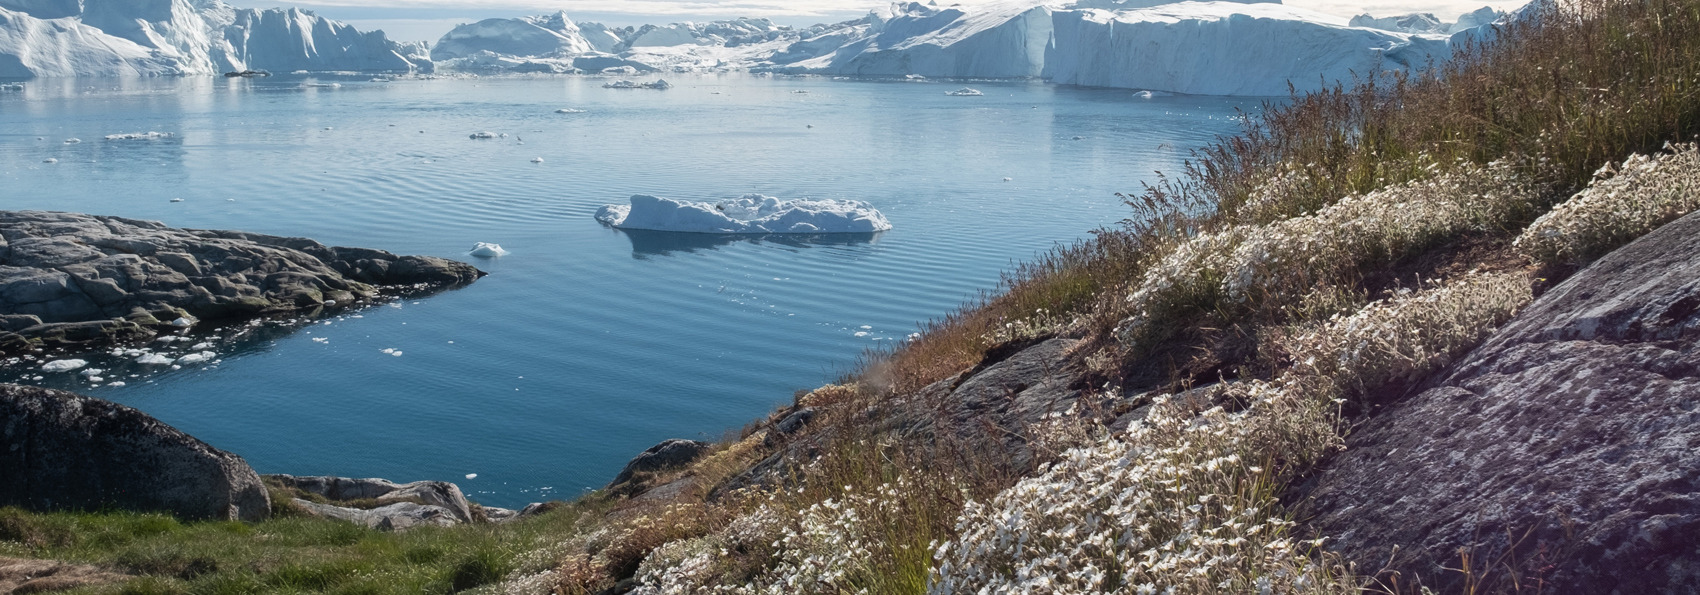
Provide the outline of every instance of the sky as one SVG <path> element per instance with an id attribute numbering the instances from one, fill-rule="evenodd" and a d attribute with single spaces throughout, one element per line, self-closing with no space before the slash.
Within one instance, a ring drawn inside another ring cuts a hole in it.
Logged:
<path id="1" fill-rule="evenodd" d="M 870 9 L 889 3 L 884 0 L 313 0 L 305 3 L 286 0 L 225 0 L 232 5 L 249 8 L 292 6 L 313 10 L 321 16 L 344 21 L 362 30 L 383 29 L 393 40 L 434 42 L 456 25 L 489 18 L 507 18 L 565 10 L 574 21 L 593 21 L 616 26 L 729 19 L 739 17 L 766 17 L 785 25 L 804 26 L 859 18 Z M 1432 13 L 1443 21 L 1451 21 L 1461 13 L 1488 6 L 1507 11 L 1523 5 L 1522 1 L 1507 2 L 1482 0 L 1372 0 L 1357 2 L 1338 0 L 1285 0 L 1287 5 L 1348 17 L 1364 13 L 1382 16 L 1419 12 Z M 939 0 L 939 4 L 982 4 L 989 0 Z"/>

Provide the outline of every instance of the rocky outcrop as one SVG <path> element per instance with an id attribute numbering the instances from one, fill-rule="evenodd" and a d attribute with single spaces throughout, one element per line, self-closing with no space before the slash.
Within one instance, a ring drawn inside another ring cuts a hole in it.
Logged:
<path id="1" fill-rule="evenodd" d="M 258 477 L 242 458 L 217 449 L 130 407 L 56 390 L 0 384 L 0 504 L 38 510 L 119 508 L 124 510 L 165 511 L 185 519 L 262 520 L 270 514 L 269 495 Z"/>
<path id="2" fill-rule="evenodd" d="M 412 503 L 443 510 L 450 522 L 472 522 L 474 518 L 470 504 L 456 484 L 439 481 L 419 481 L 401 484 L 378 478 L 357 479 L 327 476 L 295 476 L 278 474 L 263 476 L 267 480 L 282 486 L 335 501 L 370 500 L 380 504 Z M 411 510 L 397 509 L 397 513 L 416 514 Z"/>
<path id="3" fill-rule="evenodd" d="M 470 283 L 484 274 L 470 265 L 434 257 L 400 256 L 379 250 L 325 246 L 312 240 L 227 231 L 175 229 L 153 221 L 42 211 L 0 212 L 0 352 L 27 346 L 71 345 L 150 337 L 155 329 L 192 324 L 196 318 L 255 316 L 351 303 L 379 295 L 383 287 L 448 287 Z"/>
<path id="4" fill-rule="evenodd" d="M 1425 390 L 1371 419 L 1349 436 L 1346 450 L 1321 470 L 1308 493 L 1312 529 L 1333 538 L 1331 547 L 1369 571 L 1391 560 L 1407 585 L 1417 581 L 1445 592 L 1463 590 L 1466 562 L 1479 586 L 1543 586 L 1542 593 L 1691 593 L 1700 581 L 1700 215 L 1689 215 L 1609 255 L 1549 291 Z"/>
<path id="5" fill-rule="evenodd" d="M 399 502 L 370 509 L 364 509 L 323 504 L 301 499 L 294 499 L 293 503 L 301 509 L 314 516 L 346 521 L 372 529 L 387 531 L 403 531 L 418 526 L 452 526 L 464 522 L 454 517 L 450 511 L 442 507 L 411 502 Z"/>
<path id="6" fill-rule="evenodd" d="M 711 445 L 705 442 L 681 439 L 669 439 L 647 449 L 632 459 L 608 486 L 611 488 L 630 481 L 638 474 L 652 473 L 682 466 L 691 463 L 708 451 Z"/>

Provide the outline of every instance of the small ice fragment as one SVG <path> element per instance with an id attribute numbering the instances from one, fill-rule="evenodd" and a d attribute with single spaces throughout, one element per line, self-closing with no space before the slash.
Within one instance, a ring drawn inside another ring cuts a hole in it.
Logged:
<path id="1" fill-rule="evenodd" d="M 323 302 L 323 305 L 328 306 L 334 306 L 338 303 L 334 300 L 327 300 Z"/>
<path id="2" fill-rule="evenodd" d="M 199 351 L 209 349 L 214 345 L 209 342 L 202 342 L 194 345 L 188 349 Z"/>
<path id="3" fill-rule="evenodd" d="M 58 160 L 54 158 L 48 158 L 43 161 L 43 163 L 52 164 L 54 164 L 58 162 Z"/>
<path id="4" fill-rule="evenodd" d="M 98 368 L 86 368 L 78 374 L 86 377 L 90 377 L 97 376 L 103 372 L 103 370 Z"/>
<path id="5" fill-rule="evenodd" d="M 209 351 L 202 351 L 200 352 L 187 354 L 176 359 L 174 363 L 181 364 L 189 364 L 202 363 L 216 358 L 216 353 Z"/>
<path id="6" fill-rule="evenodd" d="M 332 129 L 334 128 L 326 126 L 328 127 L 324 127 L 323 130 L 327 131 L 334 130 Z"/>
<path id="7" fill-rule="evenodd" d="M 1006 182 L 1010 182 L 1014 179 L 1010 177 L 1004 177 L 1003 176 L 1002 181 Z"/>
<path id="8" fill-rule="evenodd" d="M 76 144 L 82 142 L 79 138 L 69 138 L 64 141 L 64 144 Z"/>
<path id="9" fill-rule="evenodd" d="M 478 257 L 500 257 L 510 253 L 503 249 L 499 244 L 479 242 L 477 242 L 470 251 L 470 255 Z"/>
<path id="10" fill-rule="evenodd" d="M 92 383 L 100 383 L 104 381 L 103 377 L 97 376 L 87 376 L 88 381 Z"/>
<path id="11" fill-rule="evenodd" d="M 382 353 L 388 354 L 392 354 L 397 351 L 393 348 L 384 348 L 379 351 Z"/>
<path id="12" fill-rule="evenodd" d="M 967 87 L 962 88 L 954 91 L 947 92 L 946 94 L 952 96 L 981 96 L 984 94 L 979 90 Z"/>
<path id="13" fill-rule="evenodd" d="M 490 139 L 497 138 L 497 134 L 490 132 L 477 132 L 470 135 L 469 134 L 469 138 L 474 139 Z"/>
<path id="14" fill-rule="evenodd" d="M 476 473 L 470 473 L 465 475 L 466 480 L 467 479 L 474 479 L 479 475 Z"/>
<path id="15" fill-rule="evenodd" d="M 175 365 L 175 364 L 171 366 L 172 371 L 173 370 L 179 370 L 183 367 L 180 365 Z"/>
<path id="16" fill-rule="evenodd" d="M 1083 140 L 1084 136 L 1075 136 L 1071 138 L 1073 139 L 1071 140 Z"/>
<path id="17" fill-rule="evenodd" d="M 855 338 L 856 337 L 864 337 L 868 335 L 869 335 L 869 333 L 865 331 L 861 331 L 854 333 Z"/>
<path id="18" fill-rule="evenodd" d="M 156 365 L 164 365 L 173 363 L 172 358 L 158 354 L 145 354 L 133 361 L 139 364 Z"/>
<path id="19" fill-rule="evenodd" d="M 543 158 L 539 157 L 536 157 L 531 160 L 532 163 L 542 163 L 544 162 Z"/>
<path id="20" fill-rule="evenodd" d="M 170 322 L 170 326 L 184 328 L 192 326 L 193 322 L 184 317 L 180 317 Z M 182 199 L 177 199 L 174 201 L 179 201 Z"/>
<path id="21" fill-rule="evenodd" d="M 311 340 L 320 343 L 327 343 L 329 339 L 322 337 L 316 337 Z"/>
<path id="22" fill-rule="evenodd" d="M 580 113 L 585 113 L 584 110 L 570 108 L 556 109 L 555 113 L 565 114 Z"/>
<path id="23" fill-rule="evenodd" d="M 63 372 L 77 369 L 87 365 L 87 361 L 80 359 L 66 359 L 50 361 L 42 365 L 40 369 L 45 372 Z"/>
<path id="24" fill-rule="evenodd" d="M 180 198 L 173 198 L 168 202 L 177 203 L 184 202 L 184 199 Z"/>
<path id="25" fill-rule="evenodd" d="M 44 376 L 37 375 L 32 378 L 32 380 L 37 381 L 43 380 Z"/>
<path id="26" fill-rule="evenodd" d="M 399 357 L 403 355 L 403 351 L 399 350 L 395 350 L 390 353 L 390 355 L 394 356 Z"/>
<path id="27" fill-rule="evenodd" d="M 108 384 L 107 386 L 112 387 L 121 387 L 126 385 L 126 382 L 122 381 L 115 381 Z"/>
<path id="28" fill-rule="evenodd" d="M 873 328 L 869 325 L 862 325 L 858 328 L 865 329 L 870 329 Z"/>
<path id="29" fill-rule="evenodd" d="M 237 200 L 233 198 L 228 198 L 227 201 L 230 202 L 234 202 Z"/>
<path id="30" fill-rule="evenodd" d="M 103 138 L 108 141 L 125 140 L 155 140 L 174 137 L 172 133 L 151 132 L 133 133 L 127 133 L 107 135 Z"/>

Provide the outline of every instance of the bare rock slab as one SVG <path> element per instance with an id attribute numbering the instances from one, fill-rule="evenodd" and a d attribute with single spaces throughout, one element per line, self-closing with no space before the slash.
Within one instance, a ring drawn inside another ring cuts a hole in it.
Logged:
<path id="1" fill-rule="evenodd" d="M 1393 558 L 1393 569 L 1446 593 L 1463 589 L 1462 556 L 1468 552 L 1478 578 L 1490 563 L 1501 580 L 1544 584 L 1546 593 L 1693 593 L 1700 580 L 1700 216 L 1690 215 L 1614 252 L 1552 289 L 1460 362 L 1442 373 L 1436 385 L 1373 418 L 1347 438 L 1347 450 L 1323 468 L 1309 494 L 1312 528 L 1335 539 L 1331 547 L 1371 572 Z"/>
<path id="2" fill-rule="evenodd" d="M 213 447 L 135 409 L 99 399 L 43 388 L 0 384 L 0 504 L 35 510 L 88 510 L 108 508 L 168 512 L 187 520 L 262 520 L 270 515 L 270 500 L 259 477 L 242 458 Z"/>
<path id="3" fill-rule="evenodd" d="M 326 246 L 310 239 L 237 232 L 170 228 L 158 222 L 71 213 L 39 211 L 0 211 L 0 317 L 0 351 L 21 340 L 39 345 L 79 344 L 144 337 L 179 318 L 236 318 L 311 309 L 379 296 L 386 287 L 420 288 L 451 287 L 470 283 L 485 274 L 468 264 L 427 256 L 400 256 L 380 250 Z M 101 323 L 68 329 L 65 324 Z"/>

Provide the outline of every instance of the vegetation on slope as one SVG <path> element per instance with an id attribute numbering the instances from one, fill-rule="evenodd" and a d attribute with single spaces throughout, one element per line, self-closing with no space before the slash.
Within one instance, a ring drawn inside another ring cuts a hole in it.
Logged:
<path id="1" fill-rule="evenodd" d="M 14 553 L 110 563 L 152 576 L 123 589 L 210 592 L 222 581 L 275 592 L 458 591 L 452 570 L 484 558 L 508 577 L 489 591 L 586 594 L 644 588 L 646 593 L 1293 592 L 1408 591 L 1409 584 L 1333 557 L 1295 526 L 1285 491 L 1338 446 L 1347 427 L 1466 351 L 1541 290 L 1591 259 L 1699 206 L 1700 154 L 1689 144 L 1700 131 L 1700 0 L 1578 0 L 1548 4 L 1426 73 L 1370 75 L 1356 85 L 1303 95 L 1247 118 L 1245 133 L 1200 152 L 1183 173 L 1128 197 L 1135 214 L 1123 225 L 1012 271 L 999 291 L 923 328 L 920 338 L 889 352 L 873 353 L 841 383 L 797 395 L 795 403 L 739 432 L 691 468 L 640 478 L 619 490 L 525 525 L 422 530 L 397 537 L 293 518 L 250 525 L 184 525 L 144 515 L 9 515 L 21 524 L 69 525 L 74 544 L 6 545 Z M 1087 404 L 1006 436 L 991 426 L 952 427 L 927 419 L 965 371 L 1047 337 L 1077 338 L 1068 356 L 1086 370 Z M 125 562 L 128 551 L 217 558 L 217 571 L 193 577 Z M 1482 592 L 1525 588 L 1518 568 L 1463 568 Z M 276 569 L 322 563 L 343 577 L 334 582 L 290 582 Z M 101 526 L 146 521 L 172 529 L 110 540 Z M 1143 422 L 1117 433 L 1103 424 L 1134 406 L 1149 407 Z M 815 417 L 802 429 L 782 430 L 781 419 L 807 408 Z M 436 558 L 412 560 L 407 551 L 442 547 Z M 1030 458 L 1012 455 L 1011 440 L 1031 447 Z M 190 552 L 191 538 L 214 544 Z"/>

